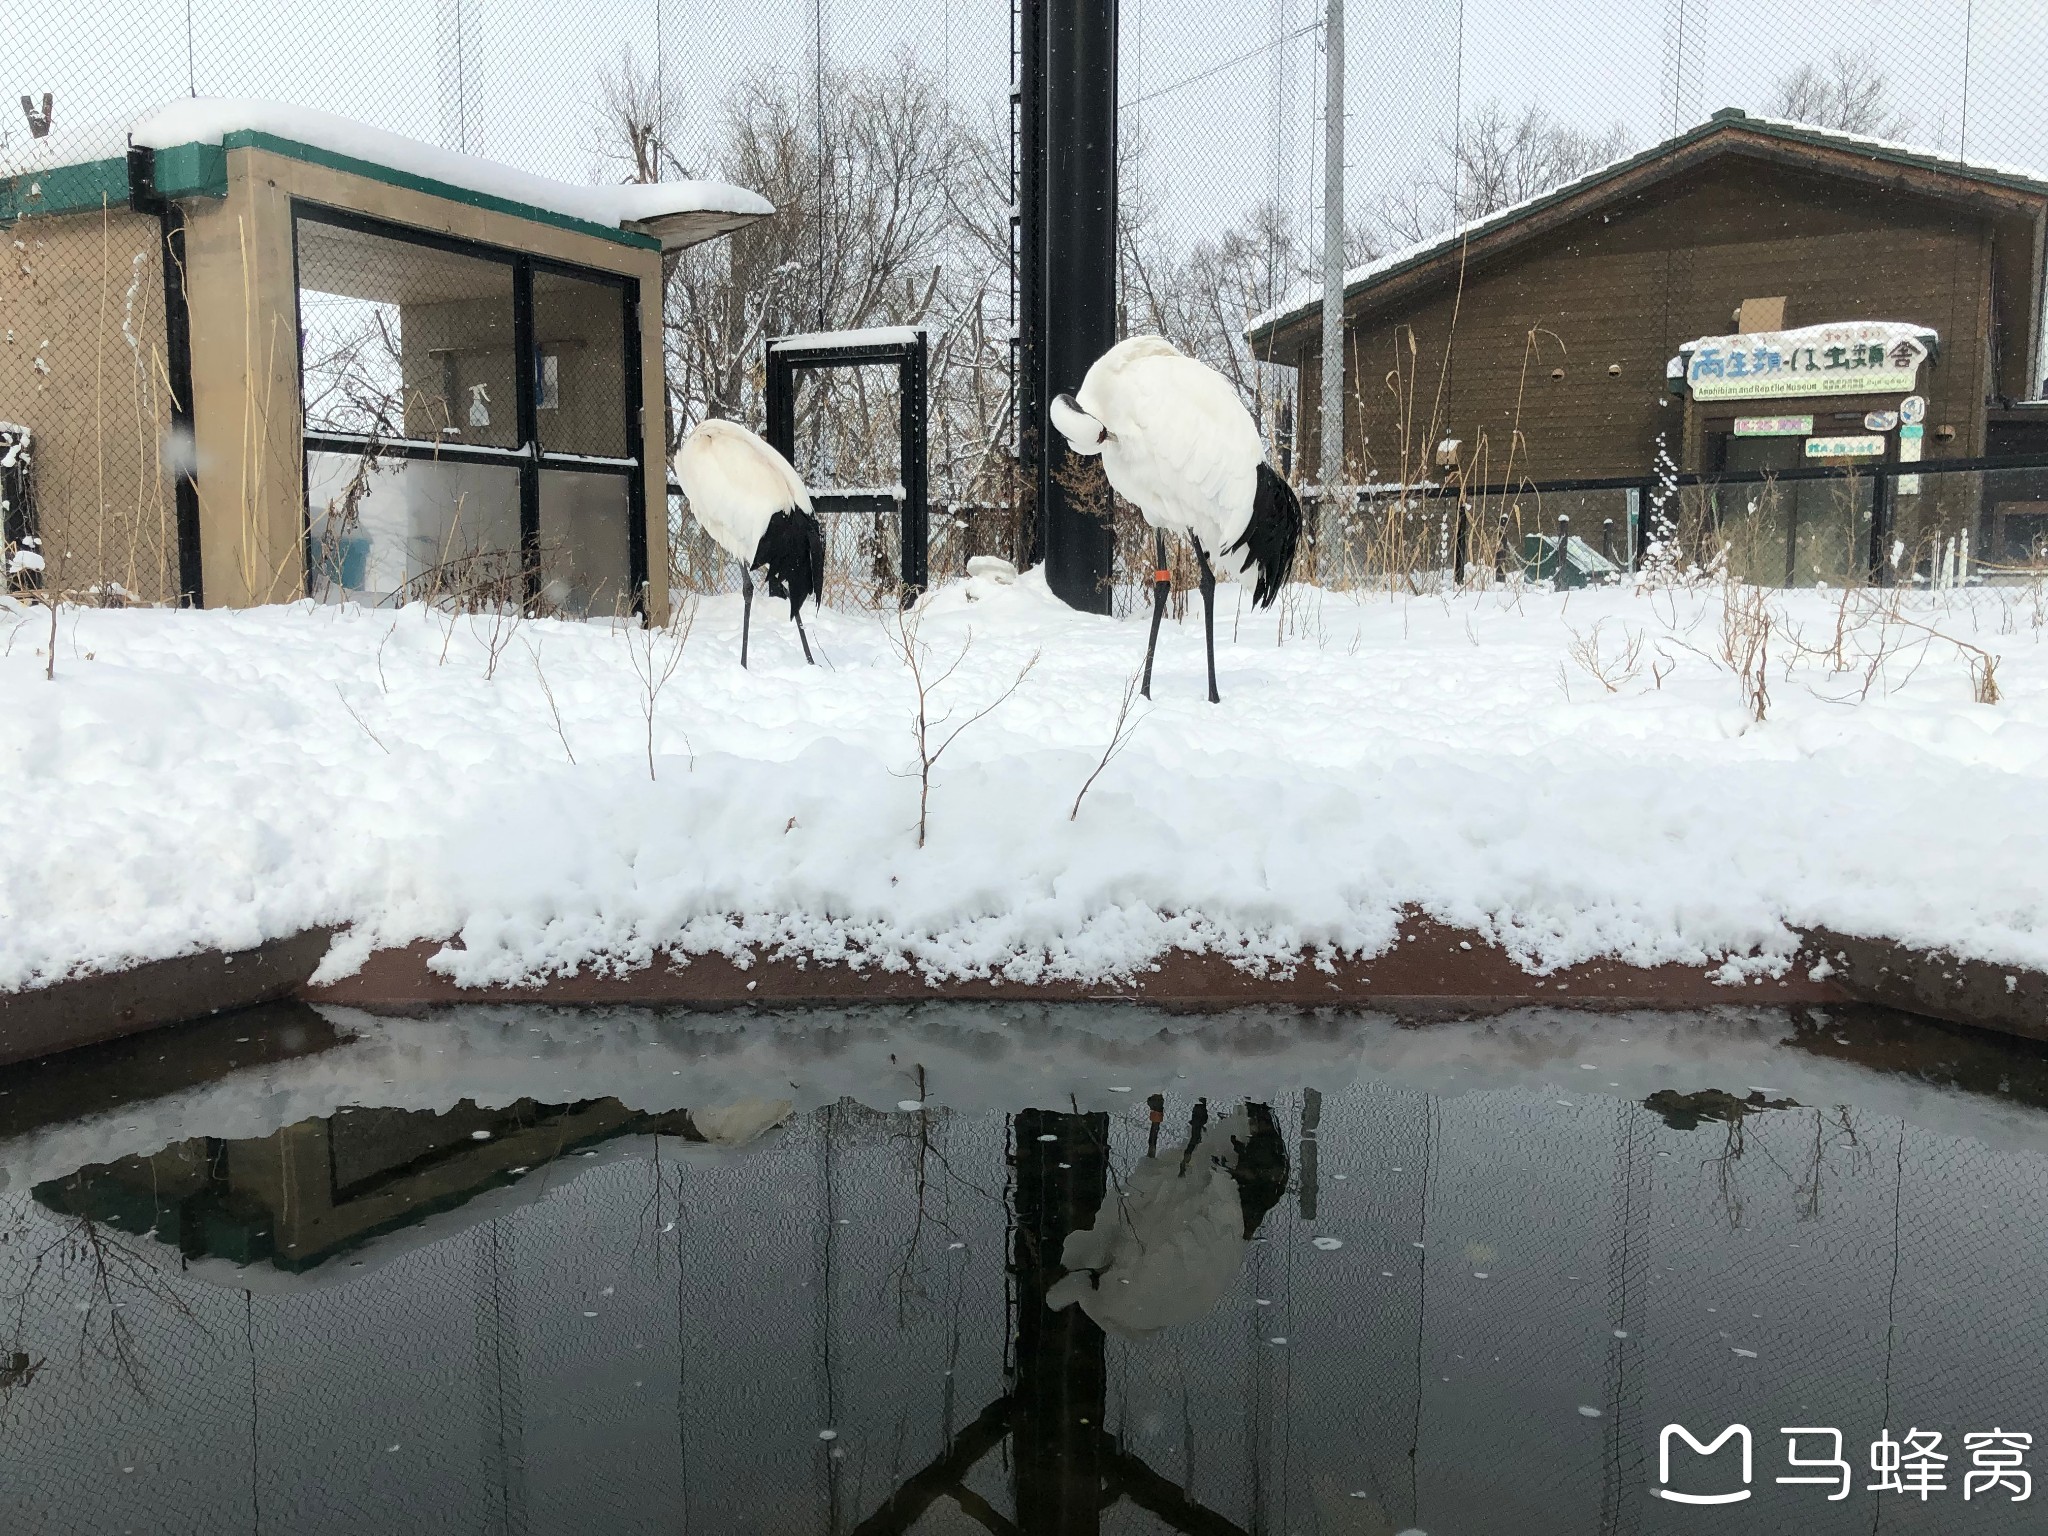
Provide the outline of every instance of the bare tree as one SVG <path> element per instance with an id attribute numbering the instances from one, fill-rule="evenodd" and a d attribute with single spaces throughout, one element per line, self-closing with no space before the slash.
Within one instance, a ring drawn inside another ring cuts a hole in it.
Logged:
<path id="1" fill-rule="evenodd" d="M 1868 52 L 1836 48 L 1820 63 L 1808 62 L 1779 79 L 1771 107 L 1775 115 L 1829 129 L 1889 139 L 1902 139 L 1912 131 L 1912 119 L 1891 102 L 1888 81 Z"/>
<path id="2" fill-rule="evenodd" d="M 629 48 L 622 52 L 618 68 L 601 71 L 591 146 L 601 176 L 633 183 L 653 183 L 671 179 L 689 179 L 695 174 L 678 159 L 673 148 L 685 123 L 684 98 L 669 92 L 659 78 L 641 67 Z"/>
<path id="3" fill-rule="evenodd" d="M 1443 155 L 1436 166 L 1390 196 L 1379 215 L 1388 243 L 1413 243 L 1532 198 L 1624 155 L 1631 144 L 1627 130 L 1618 124 L 1600 133 L 1590 133 L 1557 121 L 1543 107 L 1533 104 L 1512 115 L 1497 98 L 1483 105 L 1463 123 L 1455 137 L 1441 143 Z"/>

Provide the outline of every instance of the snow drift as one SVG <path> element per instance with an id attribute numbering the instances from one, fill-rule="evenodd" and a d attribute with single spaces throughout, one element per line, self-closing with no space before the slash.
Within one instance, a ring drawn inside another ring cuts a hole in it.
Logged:
<path id="1" fill-rule="evenodd" d="M 1280 966 L 1320 951 L 1379 952 L 1405 907 L 1497 938 L 1533 970 L 1600 956 L 1781 972 L 1807 927 L 1883 936 L 2013 965 L 2048 966 L 2039 808 L 2048 756 L 2048 666 L 2022 593 L 1948 593 L 1917 617 L 2000 654 L 2001 703 L 1973 703 L 1968 657 L 1944 639 L 1898 628 L 1870 655 L 1825 662 L 1776 637 L 1768 718 L 1755 723 L 1716 648 L 1717 590 L 1354 599 L 1293 587 L 1273 615 L 1219 605 L 1220 707 L 1203 703 L 1198 621 L 1162 634 L 1154 703 L 1070 819 L 1144 648 L 1142 626 L 1068 612 L 1037 582 L 969 578 L 925 600 L 921 639 L 940 665 L 967 651 L 930 706 L 958 723 L 1003 692 L 1034 652 L 1042 657 L 1013 698 L 962 735 L 934 773 L 929 846 L 918 849 L 912 682 L 877 617 L 825 610 L 813 632 L 824 666 L 806 669 L 787 624 L 757 623 L 752 671 L 737 667 L 738 598 L 709 599 L 650 720 L 642 638 L 621 627 L 296 605 L 243 612 L 61 610 L 51 682 L 44 614 L 0 615 L 1 989 L 208 948 L 239 949 L 318 924 L 348 925 L 322 976 L 346 975 L 375 947 L 452 938 L 435 964 L 466 985 L 649 962 L 658 952 L 785 953 L 934 975 L 1098 979 L 1130 974 L 1175 945 Z M 1781 618 L 1818 649 L 1837 627 L 1835 598 L 1774 594 Z"/>

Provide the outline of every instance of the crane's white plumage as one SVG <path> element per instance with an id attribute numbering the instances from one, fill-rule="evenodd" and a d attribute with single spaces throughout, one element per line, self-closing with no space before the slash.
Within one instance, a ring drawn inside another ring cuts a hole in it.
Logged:
<path id="1" fill-rule="evenodd" d="M 695 518 L 715 542 L 746 565 L 752 565 L 762 537 L 776 511 L 814 511 L 809 491 L 792 465 L 769 443 L 738 423 L 713 419 L 701 423 L 685 440 L 675 457 L 674 470 Z"/>
<path id="2" fill-rule="evenodd" d="M 1138 336 L 1119 343 L 1091 365 L 1071 408 L 1063 399 L 1053 405 L 1054 421 L 1077 454 L 1099 453 L 1110 484 L 1138 509 L 1149 525 L 1196 540 L 1206 552 L 1219 579 L 1243 576 L 1252 557 L 1250 547 L 1238 545 L 1254 513 L 1258 469 L 1265 455 L 1256 424 L 1224 377 L 1155 336 Z"/>
<path id="3" fill-rule="evenodd" d="M 1055 1308 L 1077 1303 L 1103 1329 L 1129 1339 L 1202 1318 L 1215 1308 L 1238 1274 L 1247 1246 L 1242 1203 L 1233 1170 L 1253 1133 L 1249 1118 L 1242 1110 L 1206 1127 L 1183 1166 L 1181 1153 L 1148 1156 L 1134 1167 L 1121 1188 L 1112 1192 L 1091 1227 L 1069 1233 L 1060 1260 L 1069 1273 L 1047 1290 L 1046 1302 Z"/>
<path id="4" fill-rule="evenodd" d="M 747 665 L 752 603 L 751 569 L 766 567 L 770 595 L 788 598 L 807 662 L 813 659 L 801 615 L 803 602 L 823 598 L 824 538 L 807 488 L 794 468 L 773 446 L 737 423 L 715 419 L 702 422 L 683 442 L 672 465 L 694 516 L 714 542 L 741 562 L 743 613 L 741 665 Z"/>
<path id="5" fill-rule="evenodd" d="M 1158 337 L 1140 335 L 1113 346 L 1090 367 L 1077 396 L 1060 396 L 1051 403 L 1050 419 L 1077 454 L 1101 456 L 1108 481 L 1159 532 L 1158 559 L 1165 564 L 1164 533 L 1171 531 L 1191 541 L 1200 565 L 1210 702 L 1219 702 L 1214 661 L 1214 585 L 1218 577 L 1251 585 L 1254 607 L 1271 607 L 1288 577 L 1303 524 L 1298 500 L 1286 482 L 1266 463 L 1256 424 L 1223 376 Z M 1170 582 L 1163 568 L 1154 578 L 1154 612 L 1141 689 L 1149 700 L 1153 658 Z"/>

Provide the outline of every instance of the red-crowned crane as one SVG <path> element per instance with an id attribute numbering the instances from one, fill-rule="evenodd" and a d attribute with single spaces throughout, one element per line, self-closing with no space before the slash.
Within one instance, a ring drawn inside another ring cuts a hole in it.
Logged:
<path id="1" fill-rule="evenodd" d="M 753 587 L 750 570 L 766 567 L 769 595 L 788 599 L 807 663 L 816 664 L 800 617 L 803 603 L 822 599 L 825 557 L 823 531 L 802 478 L 779 452 L 756 434 L 733 422 L 708 418 L 689 434 L 674 457 L 674 470 L 696 520 L 719 547 L 739 560 L 742 568 L 743 619 L 741 665 L 747 666 Z"/>
<path id="2" fill-rule="evenodd" d="M 1137 336 L 1116 344 L 1090 367 L 1077 395 L 1062 395 L 1051 404 L 1051 419 L 1076 454 L 1100 455 L 1111 487 L 1134 504 L 1157 533 L 1154 606 L 1141 691 L 1149 699 L 1153 657 L 1170 587 L 1164 532 L 1173 531 L 1188 539 L 1199 563 L 1207 655 L 1209 702 L 1220 702 L 1216 681 L 1213 602 L 1216 577 L 1251 582 L 1255 607 L 1270 608 L 1291 570 L 1303 520 L 1292 488 L 1266 462 L 1257 426 L 1225 378 L 1157 336 Z"/>

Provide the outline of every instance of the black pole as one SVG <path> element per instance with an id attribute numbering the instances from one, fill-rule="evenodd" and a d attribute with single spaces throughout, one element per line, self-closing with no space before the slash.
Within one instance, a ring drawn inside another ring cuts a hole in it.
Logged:
<path id="1" fill-rule="evenodd" d="M 1867 555 L 1869 583 L 1874 586 L 1890 585 L 1887 563 L 1887 540 L 1893 520 L 1896 491 L 1896 484 L 1890 475 L 1880 470 L 1873 476 L 1871 518 L 1871 528 Z"/>
<path id="2" fill-rule="evenodd" d="M 185 224 L 180 206 L 157 192 L 154 181 L 154 150 L 136 145 L 127 153 L 131 208 L 159 219 L 165 308 L 165 372 L 170 395 L 171 452 L 180 606 L 204 607 L 203 576 L 192 400 L 190 317 L 185 268 Z"/>
<path id="3" fill-rule="evenodd" d="M 1087 369 L 1115 340 L 1117 89 L 1117 7 L 1114 0 L 1020 0 L 1020 267 L 1025 325 L 1022 447 L 1027 474 L 1035 483 L 1039 538 L 1051 589 L 1069 605 L 1086 611 L 1109 612 L 1115 531 L 1103 511 L 1077 502 L 1057 470 L 1071 461 L 1049 425 L 1049 400 L 1079 385 Z"/>
<path id="4" fill-rule="evenodd" d="M 925 331 L 918 331 L 914 348 L 905 351 L 899 374 L 900 475 L 904 493 L 900 516 L 900 571 L 905 606 L 929 586 L 926 415 L 928 340 Z"/>
<path id="5" fill-rule="evenodd" d="M 1046 1290 L 1064 1273 L 1060 1256 L 1068 1233 L 1097 1219 L 1107 1192 L 1108 1116 L 1027 1109 L 1013 1116 L 1015 1194 L 1012 1263 L 1016 1302 L 1012 1381 L 1014 1494 L 1018 1528 L 1035 1536 L 1098 1536 L 1101 1527 L 1107 1399 L 1105 1342 L 1102 1330 L 1077 1303 L 1055 1311 L 1045 1303 Z"/>

